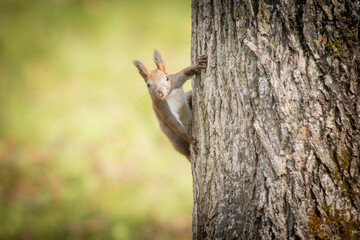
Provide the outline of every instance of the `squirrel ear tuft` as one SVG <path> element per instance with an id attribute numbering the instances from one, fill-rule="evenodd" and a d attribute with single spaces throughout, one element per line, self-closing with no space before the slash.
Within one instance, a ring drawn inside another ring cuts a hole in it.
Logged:
<path id="1" fill-rule="evenodd" d="M 165 62 L 162 58 L 161 54 L 155 49 L 154 52 L 154 59 L 155 63 L 157 66 L 158 70 L 162 71 L 162 72 L 166 73 L 166 66 Z"/>
<path id="2" fill-rule="evenodd" d="M 141 76 L 143 77 L 145 81 L 147 81 L 147 77 L 149 73 L 148 72 L 146 68 L 140 61 L 136 60 L 134 60 L 133 63 L 137 69 L 138 69 Z"/>

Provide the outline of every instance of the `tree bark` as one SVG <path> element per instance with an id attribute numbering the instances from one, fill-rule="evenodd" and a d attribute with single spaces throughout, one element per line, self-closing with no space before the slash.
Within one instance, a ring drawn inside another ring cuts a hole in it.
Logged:
<path id="1" fill-rule="evenodd" d="M 359 158 L 360 82 L 359 78 L 360 62 L 359 25 L 360 1 L 340 0 L 289 0 L 285 1 L 253 0 L 192 0 L 192 60 L 195 64 L 197 55 L 208 54 L 208 67 L 193 79 L 193 134 L 198 140 L 198 155 L 192 154 L 192 170 L 194 184 L 193 239 L 360 239 L 360 162 Z"/>

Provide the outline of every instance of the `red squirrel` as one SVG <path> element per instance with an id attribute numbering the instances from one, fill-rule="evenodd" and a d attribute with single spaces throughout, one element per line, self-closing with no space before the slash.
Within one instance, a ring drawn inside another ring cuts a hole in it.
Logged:
<path id="1" fill-rule="evenodd" d="M 154 50 L 154 59 L 157 69 L 153 71 L 149 72 L 143 64 L 137 60 L 132 61 L 144 79 L 147 85 L 150 96 L 151 96 L 153 109 L 159 121 L 161 129 L 169 139 L 176 150 L 187 157 L 190 161 L 190 145 L 192 146 L 195 153 L 197 152 L 197 141 L 190 133 L 190 127 L 192 120 L 192 91 L 184 93 L 182 86 L 185 82 L 202 69 L 206 69 L 207 60 L 207 56 L 205 55 L 198 57 L 196 65 L 188 67 L 177 73 L 168 75 L 166 69 L 166 65 L 160 54 L 157 50 Z"/>

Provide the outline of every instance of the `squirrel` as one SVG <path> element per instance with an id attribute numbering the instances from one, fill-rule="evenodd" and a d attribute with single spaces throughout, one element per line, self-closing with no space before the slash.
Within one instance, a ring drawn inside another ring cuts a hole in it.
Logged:
<path id="1" fill-rule="evenodd" d="M 192 120 L 192 91 L 184 92 L 182 87 L 186 80 L 190 79 L 193 75 L 206 68 L 207 60 L 207 56 L 205 55 L 198 57 L 196 65 L 188 67 L 177 73 L 168 75 L 166 69 L 166 65 L 160 54 L 157 50 L 154 50 L 154 59 L 157 69 L 153 71 L 149 72 L 146 68 L 140 61 L 136 60 L 132 61 L 145 81 L 152 100 L 152 107 L 159 121 L 160 127 L 165 134 L 169 139 L 176 150 L 185 156 L 186 156 L 190 162 L 190 145 L 192 146 L 196 155 L 197 152 L 197 141 L 190 133 L 190 127 Z"/>

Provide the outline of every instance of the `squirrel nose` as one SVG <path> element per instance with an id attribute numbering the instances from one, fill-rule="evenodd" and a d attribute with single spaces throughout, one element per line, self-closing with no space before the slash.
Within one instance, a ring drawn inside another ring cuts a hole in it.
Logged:
<path id="1" fill-rule="evenodd" d="M 157 91 L 160 93 L 163 93 L 164 91 L 164 89 L 163 88 L 159 88 Z"/>

